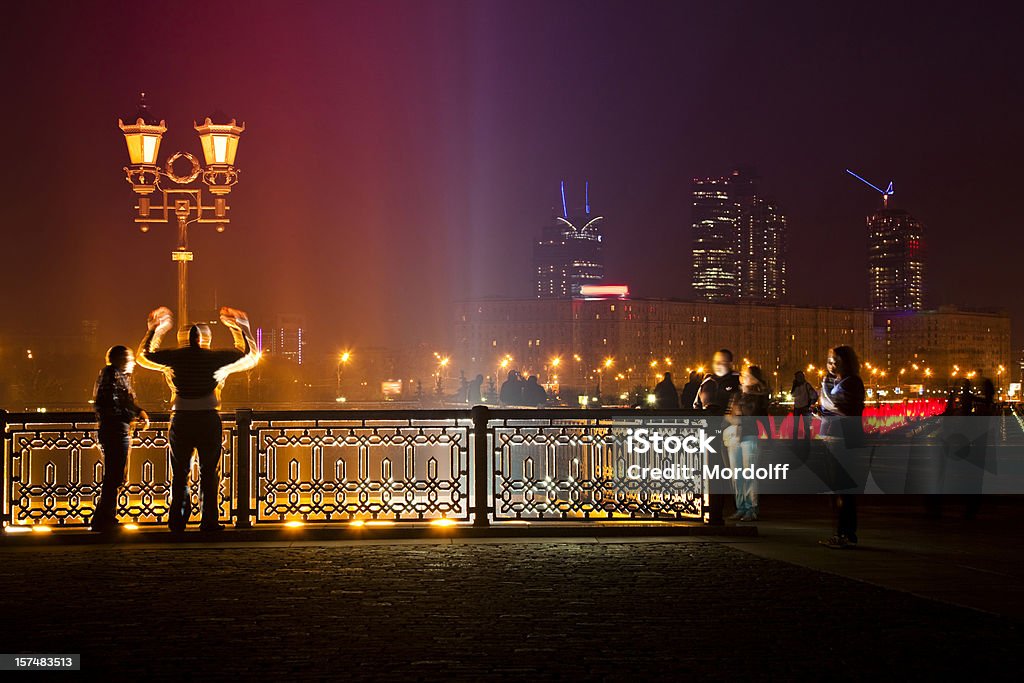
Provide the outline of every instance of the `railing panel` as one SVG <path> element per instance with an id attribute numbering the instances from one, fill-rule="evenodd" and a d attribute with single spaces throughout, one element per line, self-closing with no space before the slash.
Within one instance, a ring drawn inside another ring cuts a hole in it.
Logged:
<path id="1" fill-rule="evenodd" d="M 396 411 L 388 415 L 342 412 L 309 416 L 254 413 L 251 430 L 255 440 L 255 523 L 288 521 L 321 522 L 365 520 L 419 521 L 446 518 L 463 521 L 469 520 L 469 463 L 471 424 L 467 414 L 450 411 L 447 418 L 423 411 Z"/>
<path id="2" fill-rule="evenodd" d="M 104 469 L 95 418 L 88 413 L 45 416 L 26 414 L 8 414 L 5 438 L 6 442 L 4 476 L 5 500 L 4 519 L 11 524 L 39 524 L 71 527 L 88 525 L 100 495 Z M 117 515 L 122 521 L 143 524 L 165 524 L 169 508 L 171 467 L 167 416 L 155 416 L 148 431 L 133 433 L 125 483 L 118 495 Z M 233 422 L 225 415 L 219 505 L 221 521 L 231 518 L 231 484 L 233 457 Z M 189 479 L 193 519 L 198 520 L 200 511 L 198 462 L 194 462 Z"/>
<path id="3" fill-rule="evenodd" d="M 701 467 L 701 454 L 639 455 L 628 448 L 627 440 L 631 430 L 641 427 L 654 428 L 664 436 L 675 434 L 681 437 L 707 425 L 706 419 L 694 417 L 664 417 L 647 414 L 587 415 L 588 411 L 567 411 L 561 416 L 551 411 L 540 411 L 535 418 L 529 412 L 497 411 L 489 421 L 491 455 L 493 463 L 494 519 L 574 519 L 659 518 L 690 519 L 701 517 L 705 500 L 701 476 L 660 481 L 626 476 L 631 465 L 665 467 L 675 465 L 699 472 Z"/>

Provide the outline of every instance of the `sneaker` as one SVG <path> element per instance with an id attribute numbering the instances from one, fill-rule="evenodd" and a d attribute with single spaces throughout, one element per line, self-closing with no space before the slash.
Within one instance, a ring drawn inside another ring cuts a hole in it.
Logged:
<path id="1" fill-rule="evenodd" d="M 835 535 L 827 539 L 821 540 L 818 543 L 832 549 L 843 549 L 850 546 L 849 541 L 845 535 Z"/>
<path id="2" fill-rule="evenodd" d="M 851 533 L 846 536 L 848 546 L 856 546 L 858 542 L 858 538 L 855 533 Z"/>
<path id="3" fill-rule="evenodd" d="M 217 532 L 222 531 L 226 528 L 223 524 L 215 523 L 204 523 L 200 525 L 200 531 L 207 532 Z"/>
<path id="4" fill-rule="evenodd" d="M 103 533 L 115 532 L 120 530 L 120 522 L 113 520 L 114 521 L 102 522 L 93 522 L 90 526 L 90 530 L 94 532 Z"/>
<path id="5" fill-rule="evenodd" d="M 739 510 L 738 510 L 731 515 L 726 519 L 733 520 L 740 520 L 744 517 L 745 513 Z"/>

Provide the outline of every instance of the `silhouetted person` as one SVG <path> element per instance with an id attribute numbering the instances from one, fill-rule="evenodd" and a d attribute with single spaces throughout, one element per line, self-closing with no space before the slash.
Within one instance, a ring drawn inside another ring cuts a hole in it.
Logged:
<path id="1" fill-rule="evenodd" d="M 523 387 L 524 383 L 518 371 L 513 370 L 508 373 L 506 381 L 502 383 L 499 393 L 499 399 L 501 403 L 506 406 L 523 405 Z"/>
<path id="2" fill-rule="evenodd" d="M 680 406 L 684 409 L 692 409 L 702 380 L 701 376 L 693 369 L 689 374 L 688 382 L 683 387 L 680 400 Z"/>
<path id="3" fill-rule="evenodd" d="M 467 403 L 471 406 L 482 404 L 482 386 L 484 379 L 482 374 L 478 374 L 474 379 L 468 383 L 466 395 Z"/>
<path id="4" fill-rule="evenodd" d="M 671 372 L 665 372 L 662 380 L 654 388 L 655 408 L 661 410 L 670 410 L 679 409 L 680 405 L 679 400 L 679 395 L 672 379 Z"/>
<path id="5" fill-rule="evenodd" d="M 794 375 L 794 380 L 791 391 L 794 403 L 793 416 L 793 431 L 792 436 L 793 440 L 799 440 L 800 426 L 802 422 L 804 429 L 804 439 L 810 439 L 812 421 L 811 408 L 818 399 L 818 394 L 805 377 L 803 371 L 797 371 Z"/>
<path id="6" fill-rule="evenodd" d="M 207 531 L 224 529 L 218 520 L 220 478 L 219 467 L 222 439 L 222 422 L 219 414 L 221 390 L 228 374 L 251 369 L 258 362 L 259 356 L 246 314 L 239 310 L 223 307 L 220 312 L 221 322 L 231 330 L 235 343 L 235 349 L 210 350 L 211 334 L 207 325 L 193 325 L 189 330 L 188 346 L 176 349 L 156 350 L 162 337 L 173 325 L 170 309 L 160 308 L 151 312 L 148 322 L 149 331 L 143 340 L 138 353 L 139 364 L 146 368 L 163 371 L 172 392 L 172 415 L 169 438 L 172 454 L 171 502 L 168 525 L 172 531 L 183 531 L 189 519 L 191 508 L 187 487 L 188 473 L 193 452 L 198 451 L 202 499 L 201 529 Z"/>
<path id="7" fill-rule="evenodd" d="M 95 386 L 94 397 L 94 407 L 99 422 L 98 437 L 103 455 L 104 473 L 100 498 L 91 521 L 91 528 L 95 531 L 106 531 L 117 527 L 116 510 L 119 488 L 124 484 L 130 444 L 131 424 L 137 420 L 142 420 L 143 429 L 147 429 L 149 424 L 148 414 L 138 405 L 132 384 L 132 372 L 135 364 L 134 353 L 126 346 L 118 345 L 110 348 L 106 355 L 107 364 L 100 373 Z"/>
<path id="8" fill-rule="evenodd" d="M 539 379 L 537 375 L 531 375 L 523 387 L 523 404 L 531 406 L 541 406 L 545 405 L 548 399 L 547 393 L 543 386 L 539 384 Z"/>
<path id="9" fill-rule="evenodd" d="M 826 363 L 827 374 L 823 383 L 820 399 L 822 418 L 820 434 L 829 452 L 829 471 L 833 492 L 833 509 L 835 517 L 835 534 L 821 543 L 833 549 L 854 546 L 857 542 L 857 493 L 863 488 L 867 474 L 868 455 L 864 451 L 863 415 L 866 395 L 865 387 L 859 375 L 860 367 L 856 354 L 850 346 L 839 346 L 831 349 Z"/>
<path id="10" fill-rule="evenodd" d="M 739 375 L 732 370 L 733 356 L 731 351 L 723 348 L 714 354 L 712 366 L 713 372 L 703 379 L 694 401 L 693 408 L 702 410 L 714 416 L 723 416 L 730 405 L 733 396 L 739 393 L 740 389 Z M 716 453 L 708 453 L 707 464 L 711 469 L 717 464 L 724 468 L 729 466 L 726 457 L 726 450 L 720 433 L 721 421 L 709 420 L 709 432 L 718 432 L 711 443 Z M 713 525 L 723 525 L 725 501 L 729 494 L 712 491 L 709 495 L 709 515 L 708 524 Z"/>

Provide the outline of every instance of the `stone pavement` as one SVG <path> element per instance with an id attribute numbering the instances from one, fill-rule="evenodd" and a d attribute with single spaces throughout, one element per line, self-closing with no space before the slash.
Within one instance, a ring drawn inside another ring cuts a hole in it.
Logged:
<path id="1" fill-rule="evenodd" d="M 1021 635 L 1020 620 L 963 608 L 764 556 L 766 552 L 750 551 L 762 541 L 699 537 L 612 538 L 465 539 L 68 546 L 0 548 L 0 578 L 3 582 L 2 652 L 81 652 L 84 671 L 161 680 L 205 680 L 228 675 L 250 681 L 290 675 L 296 680 L 679 680 L 690 674 L 716 680 L 751 675 L 792 679 L 941 676 L 968 670 L 972 678 L 1016 679 Z M 813 548 L 824 556 L 861 553 Z"/>
<path id="2" fill-rule="evenodd" d="M 1020 528 L 1024 502 L 1019 497 L 986 497 L 977 520 L 963 519 L 964 504 L 951 499 L 940 519 L 926 517 L 922 500 L 875 496 L 863 496 L 860 505 L 859 548 L 852 550 L 822 552 L 816 541 L 828 534 L 831 523 L 828 500 L 812 496 L 796 496 L 779 499 L 765 497 L 756 539 L 723 539 L 732 546 L 765 558 L 780 560 L 933 599 L 1024 620 L 1024 551 Z"/>

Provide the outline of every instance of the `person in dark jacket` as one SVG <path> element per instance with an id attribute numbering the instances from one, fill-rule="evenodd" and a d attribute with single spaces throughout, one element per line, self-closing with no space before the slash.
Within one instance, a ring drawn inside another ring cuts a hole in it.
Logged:
<path id="1" fill-rule="evenodd" d="M 145 368 L 162 371 L 172 391 L 172 417 L 169 433 L 172 461 L 171 505 L 168 516 L 168 526 L 174 532 L 184 531 L 191 512 L 187 483 L 192 454 L 198 452 L 202 506 L 201 531 L 219 531 L 224 528 L 219 522 L 220 463 L 223 429 L 219 412 L 221 391 L 228 375 L 254 368 L 260 358 L 246 313 L 227 307 L 221 307 L 220 320 L 233 333 L 235 349 L 210 350 L 211 334 L 207 325 L 194 325 L 190 328 L 187 347 L 157 350 L 163 335 L 173 326 L 170 309 L 162 307 L 151 312 L 148 321 L 148 332 L 142 342 L 138 353 L 139 365 Z"/>
<path id="2" fill-rule="evenodd" d="M 860 365 L 854 350 L 848 346 L 837 346 L 830 351 L 827 361 L 827 374 L 823 383 L 820 398 L 822 418 L 820 434 L 829 452 L 830 485 L 833 490 L 833 509 L 835 517 L 835 535 L 820 542 L 831 548 L 845 548 L 857 545 L 857 492 L 863 488 L 867 475 L 868 455 L 863 452 L 864 436 L 862 420 L 866 395 L 865 387 L 859 375 Z"/>
<path id="3" fill-rule="evenodd" d="M 525 383 L 518 371 L 514 370 L 508 372 L 507 380 L 502 383 L 499 393 L 499 400 L 502 405 L 507 406 L 514 406 L 523 405 L 523 391 Z"/>
<path id="4" fill-rule="evenodd" d="M 791 391 L 794 403 L 793 416 L 793 430 L 792 437 L 794 441 L 799 439 L 800 427 L 802 422 L 804 429 L 804 438 L 809 440 L 811 433 L 811 426 L 812 422 L 811 409 L 818 399 L 818 394 L 805 377 L 803 371 L 797 371 L 794 376 L 794 380 Z"/>
<path id="5" fill-rule="evenodd" d="M 531 375 L 528 379 L 523 387 L 522 393 L 523 397 L 522 401 L 524 405 L 539 407 L 545 405 L 548 399 L 547 394 L 543 386 L 539 384 L 539 379 L 537 375 Z"/>
<path id="6" fill-rule="evenodd" d="M 696 370 L 691 370 L 687 382 L 682 390 L 680 401 L 680 406 L 685 409 L 692 409 L 697 396 L 697 393 L 702 379 Z"/>
<path id="7" fill-rule="evenodd" d="M 723 348 L 714 354 L 712 366 L 713 372 L 705 377 L 701 383 L 692 407 L 703 411 L 711 416 L 721 418 L 730 406 L 732 397 L 740 392 L 739 375 L 732 370 L 733 356 L 731 351 Z M 708 453 L 708 466 L 713 468 L 716 464 L 727 468 L 726 452 L 720 433 L 722 425 L 720 419 L 709 419 L 708 432 L 720 432 L 713 438 L 712 445 L 715 453 Z M 729 494 L 724 491 L 712 490 L 709 494 L 708 525 L 723 525 L 725 501 Z"/>
<path id="8" fill-rule="evenodd" d="M 129 451 L 131 426 L 135 421 L 141 421 L 143 430 L 148 429 L 149 415 L 138 405 L 132 384 L 132 373 L 135 363 L 134 355 L 127 346 L 118 345 L 110 348 L 106 356 L 107 364 L 100 373 L 95 386 L 94 405 L 99 425 L 98 438 L 103 456 L 104 473 L 100 498 L 91 521 L 91 530 L 101 532 L 111 530 L 119 526 L 116 516 L 118 490 L 124 484 Z"/>
<path id="9" fill-rule="evenodd" d="M 471 406 L 482 404 L 482 386 L 484 379 L 482 374 L 478 374 L 474 379 L 468 383 L 466 397 L 467 403 Z"/>
<path id="10" fill-rule="evenodd" d="M 759 424 L 763 425 L 766 432 L 770 437 L 771 427 L 768 420 L 769 386 L 761 367 L 750 365 L 740 375 L 741 392 L 733 396 L 726 420 L 729 425 L 728 430 L 735 430 L 733 437 L 726 440 L 731 442 L 727 447 L 731 467 L 740 469 L 757 466 L 759 450 Z M 736 505 L 736 513 L 730 518 L 748 522 L 757 520 L 759 511 L 757 484 L 756 480 L 736 477 L 734 481 Z"/>
<path id="11" fill-rule="evenodd" d="M 657 384 L 654 390 L 655 402 L 656 409 L 663 410 L 670 410 L 679 409 L 680 405 L 679 399 L 679 395 L 673 382 L 671 372 L 666 372 L 662 381 Z"/>
<path id="12" fill-rule="evenodd" d="M 727 349 L 721 349 L 715 353 L 712 365 L 713 372 L 705 376 L 699 387 L 692 407 L 718 415 L 724 415 L 730 404 L 733 396 L 740 391 L 739 375 L 732 369 L 733 357 L 732 352 Z"/>

